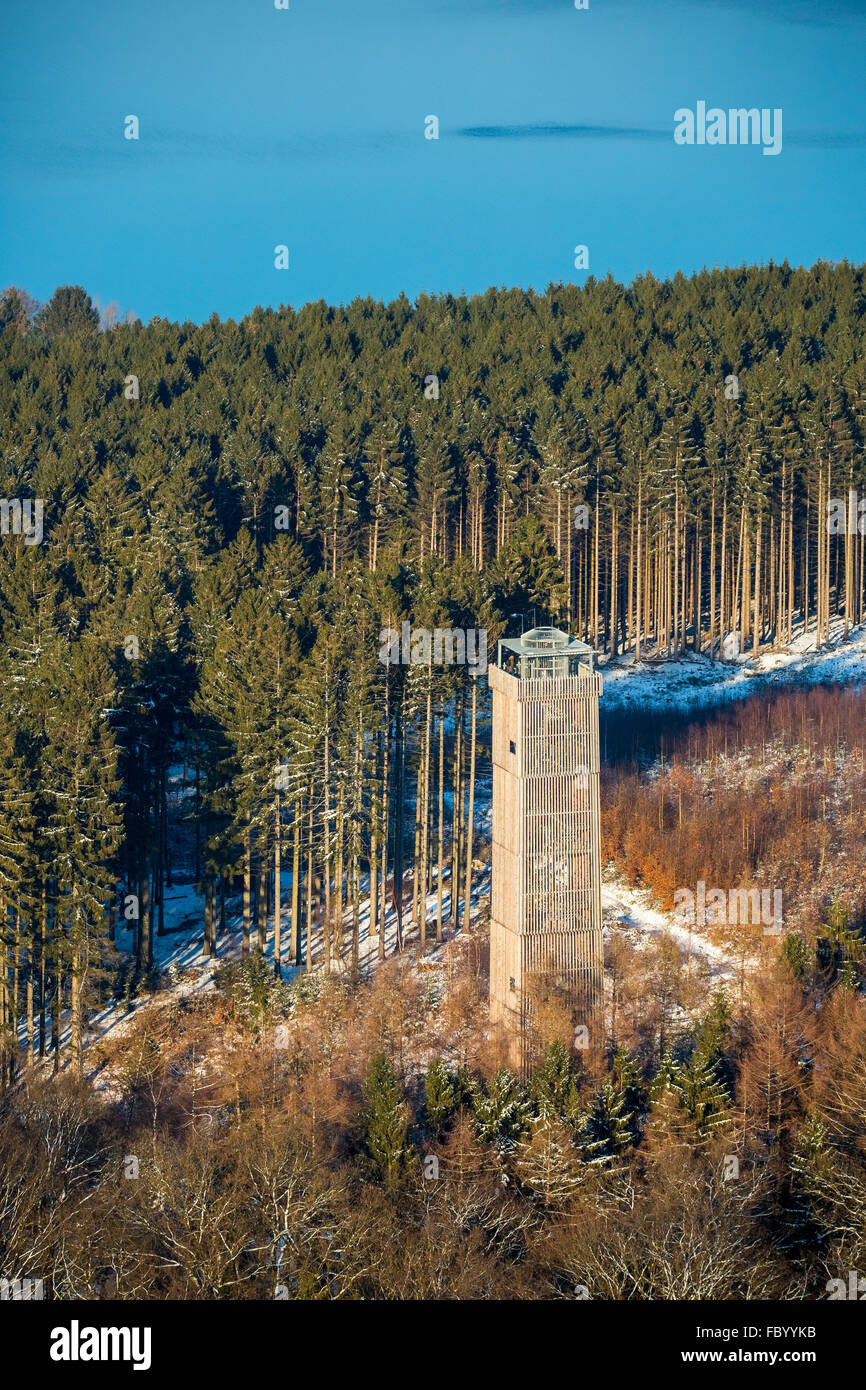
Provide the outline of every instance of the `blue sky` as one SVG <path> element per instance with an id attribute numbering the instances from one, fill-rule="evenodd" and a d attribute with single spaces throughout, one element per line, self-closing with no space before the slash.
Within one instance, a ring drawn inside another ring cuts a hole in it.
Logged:
<path id="1" fill-rule="evenodd" d="M 16 283 L 43 300 L 61 283 L 82 283 L 91 294 L 147 318 L 239 317 L 257 305 L 483 289 L 492 284 L 532 287 L 586 278 L 572 263 L 576 243 L 589 245 L 591 273 L 627 280 L 648 269 L 661 276 L 707 266 L 765 261 L 866 260 L 866 0 L 590 0 L 589 10 L 576 12 L 572 0 L 291 0 L 290 11 L 277 11 L 271 0 L 6 0 L 2 16 L 0 285 Z M 776 159 L 753 147 L 685 148 L 673 143 L 674 110 L 697 103 L 783 108 L 784 148 Z M 290 246 L 290 270 L 274 269 L 274 246 Z M 124 117 L 140 117 L 140 140 L 123 139 Z M 440 140 L 424 140 L 424 117 L 439 117 Z"/>

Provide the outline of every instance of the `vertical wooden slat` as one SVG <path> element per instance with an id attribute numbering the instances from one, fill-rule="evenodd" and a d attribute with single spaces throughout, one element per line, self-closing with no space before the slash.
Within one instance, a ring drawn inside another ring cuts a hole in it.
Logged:
<path id="1" fill-rule="evenodd" d="M 597 1027 L 602 996 L 603 954 L 601 899 L 598 703 L 602 688 L 601 676 L 584 665 L 574 675 L 542 679 L 521 679 L 491 666 L 488 679 L 493 692 L 493 838 L 490 991 L 491 1023 L 507 1032 L 512 1064 L 525 1071 L 533 1061 L 529 996 L 534 978 L 550 975 L 559 980 L 570 1002 L 574 1022 Z"/>

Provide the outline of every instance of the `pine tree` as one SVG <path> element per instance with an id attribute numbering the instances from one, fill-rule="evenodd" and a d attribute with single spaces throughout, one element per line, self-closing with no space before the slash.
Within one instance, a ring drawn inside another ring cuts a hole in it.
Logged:
<path id="1" fill-rule="evenodd" d="M 791 1200 L 787 1221 L 791 1231 L 791 1241 L 811 1252 L 817 1243 L 824 1245 L 831 1241 L 839 1243 L 839 1266 L 856 1267 L 866 1251 L 866 1188 L 861 1165 L 850 1161 L 833 1143 L 827 1126 L 816 1111 L 807 1116 L 800 1130 L 790 1167 L 793 1177 Z"/>
<path id="2" fill-rule="evenodd" d="M 364 1086 L 365 1105 L 361 1113 L 361 1124 L 365 1154 L 373 1173 L 389 1187 L 397 1186 L 407 1177 L 418 1161 L 409 1141 L 410 1112 L 393 1065 L 384 1053 L 380 1052 L 371 1061 Z"/>
<path id="3" fill-rule="evenodd" d="M 454 466 L 449 444 L 437 431 L 431 430 L 430 434 L 419 443 L 416 476 L 416 502 L 419 543 L 419 557 L 421 561 L 429 554 L 447 555 L 447 522 L 454 491 Z"/>
<path id="4" fill-rule="evenodd" d="M 364 444 L 363 460 L 368 482 L 367 490 L 369 519 L 368 562 L 370 570 L 376 571 L 381 550 L 389 544 L 396 522 L 404 515 L 407 499 L 407 474 L 402 458 L 399 423 L 394 416 L 376 422 Z"/>
<path id="5" fill-rule="evenodd" d="M 702 1019 L 696 1034 L 696 1046 L 700 1051 L 704 1059 L 712 1063 L 718 1063 L 723 1057 L 725 1045 L 729 1037 L 732 1012 L 730 1001 L 724 987 L 719 987 L 714 994 L 710 1007 Z"/>
<path id="6" fill-rule="evenodd" d="M 842 988 L 856 988 L 861 976 L 866 953 L 866 946 L 861 936 L 849 927 L 850 911 L 837 893 L 835 894 L 826 913 L 826 923 L 827 935 L 820 938 L 818 944 L 818 959 L 829 980 L 835 982 Z"/>
<path id="7" fill-rule="evenodd" d="M 531 1133 L 521 1140 L 513 1154 L 512 1165 L 521 1185 L 544 1207 L 549 1210 L 563 1206 L 573 1194 L 579 1190 L 585 1178 L 585 1173 L 573 1141 L 573 1133 L 569 1125 L 562 1123 L 551 1114 L 542 1116 L 533 1123 Z"/>
<path id="8" fill-rule="evenodd" d="M 554 551 L 535 517 L 527 517 L 519 524 L 491 567 L 490 582 L 494 604 L 507 620 L 510 631 L 514 624 L 514 613 L 524 616 L 524 628 L 555 620 L 567 601 L 564 577 Z"/>
<path id="9" fill-rule="evenodd" d="M 441 1058 L 436 1058 L 429 1068 L 425 1078 L 425 1117 L 432 1134 L 438 1135 L 446 1125 L 455 1112 L 458 1104 L 458 1092 L 456 1080 Z"/>
<path id="10" fill-rule="evenodd" d="M 79 286 L 63 286 L 58 288 L 40 311 L 36 320 L 39 330 L 49 338 L 65 335 L 72 336 L 94 334 L 99 326 L 99 315 L 86 291 Z"/>
<path id="11" fill-rule="evenodd" d="M 666 1094 L 672 1093 L 677 1072 L 677 1067 L 670 1047 L 668 1047 L 662 1057 L 660 1063 L 659 1068 L 649 1087 L 649 1098 L 652 1106 L 656 1106 Z"/>
<path id="12" fill-rule="evenodd" d="M 673 1090 L 682 1108 L 694 1123 L 698 1136 L 703 1140 L 730 1122 L 730 1098 L 727 1088 L 719 1077 L 717 1065 L 707 1059 L 701 1050 L 696 1048 L 692 1053 L 687 1062 L 678 1068 L 673 1081 Z"/>
<path id="13" fill-rule="evenodd" d="M 325 570 L 336 578 L 338 565 L 351 556 L 355 538 L 355 526 L 359 515 L 358 494 L 359 488 L 354 465 L 341 431 L 330 433 L 318 461 L 318 491 L 322 524 L 320 530 Z"/>
<path id="14" fill-rule="evenodd" d="M 14 1003 L 18 996 L 18 981 L 22 971 L 26 981 L 28 1004 L 26 1063 L 31 1060 L 33 1036 L 32 1004 L 36 961 L 41 952 L 37 922 L 44 844 L 40 844 L 38 791 L 40 742 L 30 721 L 14 716 L 4 701 L 0 703 L 0 1092 L 14 1079 L 18 1047 L 18 1018 Z M 10 966 L 13 984 L 11 994 L 7 991 Z"/>
<path id="15" fill-rule="evenodd" d="M 211 722 L 213 746 L 217 754 L 209 773 L 204 799 L 215 812 L 227 812 L 231 822 L 231 842 L 237 847 L 244 875 L 243 954 L 249 954 L 252 923 L 252 885 L 254 858 L 262 895 L 271 851 L 282 826 L 284 771 L 290 752 L 287 709 L 291 673 L 291 656 L 287 626 L 272 597 L 257 589 L 244 592 L 216 639 L 213 655 L 202 673 L 202 689 L 196 706 Z M 231 786 L 231 802 L 226 802 L 225 786 Z M 278 975 L 280 960 L 275 959 L 274 968 Z"/>
<path id="16" fill-rule="evenodd" d="M 508 1069 L 503 1067 L 496 1072 L 486 1087 L 479 1083 L 475 1085 L 472 1100 L 472 1108 L 477 1136 L 484 1142 L 495 1144 L 500 1150 L 507 1151 L 527 1132 L 531 1122 L 531 1104 L 524 1087 Z"/>
<path id="17" fill-rule="evenodd" d="M 71 1044 L 76 1070 L 81 1073 L 89 984 L 98 980 L 106 952 L 107 907 L 114 891 L 112 865 L 120 839 L 121 821 L 117 798 L 117 748 L 107 717 L 113 703 L 112 676 L 104 654 L 86 638 L 68 648 L 63 665 L 51 674 L 54 698 L 46 717 L 46 736 L 42 762 L 47 842 L 55 894 L 55 935 L 52 948 L 56 974 L 70 972 Z"/>
<path id="18" fill-rule="evenodd" d="M 613 1065 L 613 1083 L 617 1091 L 623 1095 L 626 1109 L 631 1112 L 635 1126 L 635 1138 L 637 1134 L 636 1123 L 637 1117 L 644 1108 L 645 1094 L 636 1063 L 625 1047 L 621 1045 L 614 1056 Z"/>
<path id="19" fill-rule="evenodd" d="M 562 1119 L 571 1122 L 575 1120 L 579 1106 L 579 1097 L 576 1071 L 572 1060 L 563 1044 L 555 1039 L 548 1047 L 542 1062 L 532 1077 L 531 1085 L 532 1097 L 540 1118 Z"/>
<path id="20" fill-rule="evenodd" d="M 586 1162 L 592 1166 L 609 1166 L 621 1158 L 634 1141 L 635 1131 L 633 1113 L 627 1109 L 625 1092 L 615 1090 L 612 1080 L 608 1079 L 600 1087 L 585 1117 L 585 1121 L 578 1135 L 578 1145 Z"/>

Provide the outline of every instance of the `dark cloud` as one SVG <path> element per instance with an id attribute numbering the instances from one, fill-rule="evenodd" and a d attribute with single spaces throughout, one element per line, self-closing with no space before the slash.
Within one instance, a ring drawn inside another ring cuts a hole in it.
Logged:
<path id="1" fill-rule="evenodd" d="M 671 140 L 671 131 L 640 127 L 624 127 L 608 125 L 573 124 L 539 124 L 474 126 L 461 128 L 457 133 L 464 137 L 479 139 L 629 139 L 667 141 Z"/>
<path id="2" fill-rule="evenodd" d="M 108 142 L 102 130 L 91 130 L 89 139 L 58 141 L 51 132 L 27 133 L 15 143 L 9 142 L 3 152 L 8 166 L 54 177 L 79 177 L 98 172 L 137 178 L 142 171 L 155 172 L 182 164 L 195 169 L 210 165 L 232 167 L 239 165 L 281 171 L 303 164 L 323 165 L 330 160 L 355 161 L 361 156 L 393 158 L 395 151 L 409 150 L 418 138 L 417 130 L 365 131 L 355 128 L 333 131 L 311 130 L 286 138 L 265 131 L 262 135 L 153 127 L 148 121 L 138 141 L 127 141 L 118 133 Z"/>
<path id="3" fill-rule="evenodd" d="M 830 148 L 846 149 L 866 147 L 866 132 L 813 132 L 795 132 L 790 135 L 784 134 L 784 142 L 801 147 Z"/>
<path id="4" fill-rule="evenodd" d="M 475 139 L 508 140 L 531 139 L 570 139 L 637 140 L 667 142 L 672 140 L 673 120 L 665 129 L 646 127 L 632 127 L 597 124 L 528 124 L 472 126 L 458 129 L 457 134 L 463 137 Z M 866 147 L 866 131 L 795 131 L 783 133 L 783 144 L 804 148 L 849 149 Z"/>

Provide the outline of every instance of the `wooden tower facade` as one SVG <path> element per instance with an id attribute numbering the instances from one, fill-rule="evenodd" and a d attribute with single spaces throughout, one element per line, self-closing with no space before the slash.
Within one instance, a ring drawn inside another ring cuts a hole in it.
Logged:
<path id="1" fill-rule="evenodd" d="M 490 1006 L 492 1026 L 505 1033 L 511 1065 L 525 1074 L 541 1051 L 535 1027 L 548 1003 L 569 1014 L 578 1046 L 598 1046 L 603 984 L 600 835 L 598 703 L 602 688 L 601 676 L 593 669 L 592 648 L 553 628 L 538 628 L 498 645 L 497 664 L 488 670 L 493 696 L 492 725 L 492 880 L 490 955 Z"/>

